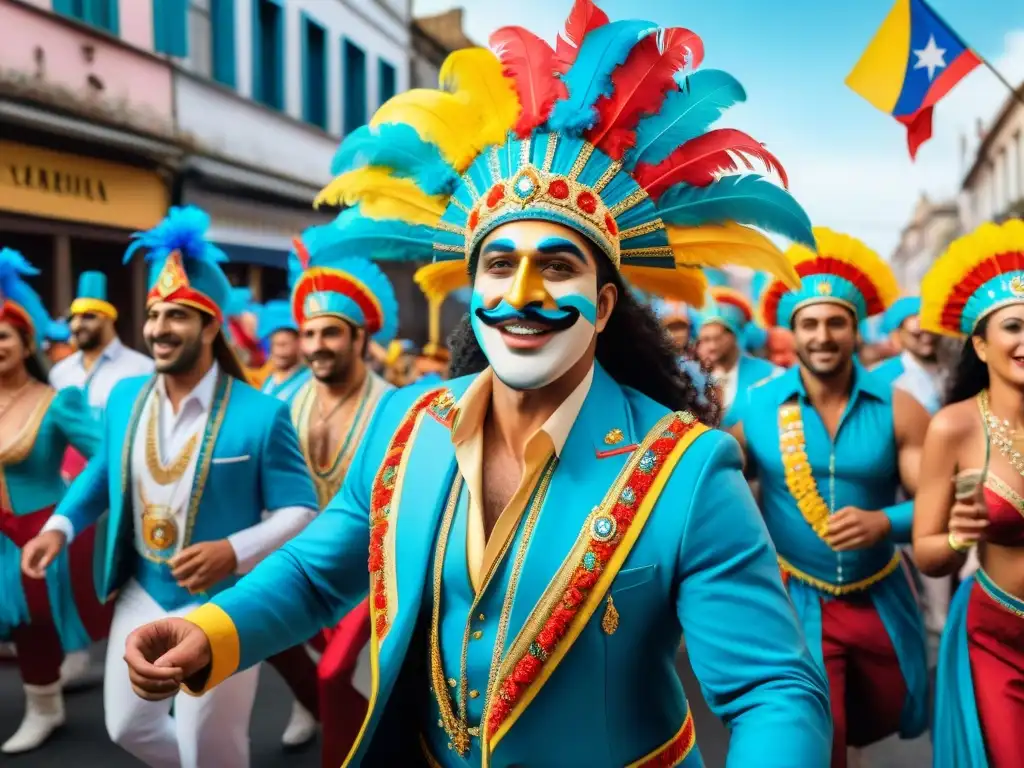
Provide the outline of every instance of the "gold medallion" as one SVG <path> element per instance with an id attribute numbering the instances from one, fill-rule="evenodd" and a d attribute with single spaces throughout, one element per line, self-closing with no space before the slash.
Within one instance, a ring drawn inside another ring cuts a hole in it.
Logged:
<path id="1" fill-rule="evenodd" d="M 144 504 L 142 518 L 143 538 L 145 545 L 155 552 L 163 552 L 172 548 L 176 545 L 178 538 L 178 527 L 173 515 L 171 508 L 165 505 Z"/>

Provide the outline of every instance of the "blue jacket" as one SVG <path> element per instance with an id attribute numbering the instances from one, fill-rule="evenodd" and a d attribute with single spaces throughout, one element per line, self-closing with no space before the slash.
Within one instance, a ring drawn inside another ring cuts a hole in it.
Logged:
<path id="1" fill-rule="evenodd" d="M 183 546 L 220 539 L 261 522 L 263 511 L 295 506 L 317 509 L 316 496 L 291 423 L 288 405 L 222 373 L 218 380 L 197 463 L 188 517 L 191 530 Z M 135 553 L 131 485 L 131 458 L 133 441 L 139 433 L 139 422 L 146 399 L 155 384 L 156 377 L 139 377 L 122 380 L 114 388 L 108 401 L 102 445 L 83 472 L 78 476 L 54 513 L 68 517 L 77 533 L 98 520 L 94 575 L 98 595 L 109 596 L 133 576 L 137 577 L 164 608 L 169 610 L 197 600 L 171 580 L 167 566 L 156 566 Z M 211 589 L 211 595 L 237 581 L 233 576 Z"/>
<path id="2" fill-rule="evenodd" d="M 512 545 L 504 560 L 499 605 L 514 570 L 518 582 L 508 611 L 478 608 L 468 618 L 481 637 L 494 638 L 501 622 L 507 622 L 506 642 L 471 648 L 468 673 L 485 695 L 473 699 L 468 718 L 480 728 L 466 757 L 432 747 L 434 760 L 445 766 L 622 766 L 678 748 L 676 765 L 703 765 L 692 738 L 692 718 L 673 663 L 684 631 L 689 654 L 709 705 L 732 729 L 729 766 L 824 768 L 828 765 L 832 738 L 826 680 L 810 656 L 781 583 L 773 548 L 742 474 L 738 446 L 729 436 L 694 424 L 668 454 L 665 425 L 684 421 L 640 393 L 619 385 L 598 366 L 590 390 L 552 472 L 528 548 Z M 367 548 L 379 546 L 383 564 L 370 601 L 373 621 L 371 644 L 372 693 L 367 721 L 347 765 L 403 764 L 396 751 L 404 738 L 437 730 L 437 708 L 419 669 L 428 657 L 423 627 L 431 618 L 433 557 L 457 469 L 450 431 L 471 376 L 425 394 L 421 386 L 386 394 L 337 498 L 306 530 L 240 582 L 189 617 L 209 635 L 214 654 L 207 687 L 298 642 L 336 621 L 368 595 Z M 617 547 L 602 569 L 597 558 L 601 519 L 624 504 L 636 510 L 631 522 L 612 530 Z M 445 657 L 464 642 L 468 615 L 451 602 L 437 628 Z M 520 663 L 542 668 L 501 718 L 496 704 L 515 683 Z M 545 618 L 569 604 L 577 612 L 554 649 L 544 635 Z M 569 588 L 580 569 L 601 575 L 586 595 Z M 463 590 L 459 577 L 444 576 L 446 595 Z M 610 603 L 617 610 L 618 628 L 603 628 Z M 425 396 L 432 404 L 412 417 L 411 406 Z M 395 450 L 404 434 L 411 439 L 404 450 Z"/>

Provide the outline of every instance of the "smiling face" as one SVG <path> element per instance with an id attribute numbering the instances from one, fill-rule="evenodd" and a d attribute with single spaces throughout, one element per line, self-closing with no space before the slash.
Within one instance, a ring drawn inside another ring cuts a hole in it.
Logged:
<path id="1" fill-rule="evenodd" d="M 0 377 L 6 377 L 25 365 L 30 352 L 23 334 L 11 323 L 0 320 Z"/>
<path id="2" fill-rule="evenodd" d="M 935 360 L 937 349 L 937 337 L 930 332 L 921 330 L 919 316 L 915 315 L 906 319 L 900 327 L 898 333 L 901 346 L 920 360 L 931 362 Z"/>
<path id="3" fill-rule="evenodd" d="M 1014 304 L 1003 308 L 994 312 L 988 317 L 983 336 L 971 336 L 976 352 L 981 360 L 987 364 L 991 376 L 1000 378 L 1017 388 L 1024 387 L 1024 305 Z"/>
<path id="4" fill-rule="evenodd" d="M 170 375 L 183 374 L 194 369 L 201 357 L 205 347 L 211 348 L 221 325 L 212 319 L 204 320 L 204 315 L 196 309 L 169 302 L 156 302 L 148 309 L 143 331 L 145 341 L 154 361 L 156 372 Z"/>
<path id="5" fill-rule="evenodd" d="M 607 284 L 598 289 L 596 254 L 585 238 L 565 226 L 541 221 L 515 221 L 498 227 L 482 241 L 476 268 L 470 314 L 473 331 L 498 379 L 517 390 L 537 390 L 558 380 L 586 356 L 593 359 L 597 333 L 604 329 L 616 301 L 615 285 Z"/>
<path id="6" fill-rule="evenodd" d="M 295 331 L 288 329 L 275 331 L 270 337 L 269 354 L 271 364 L 275 371 L 288 371 L 299 364 L 299 337 Z"/>
<path id="7" fill-rule="evenodd" d="M 113 321 L 108 317 L 92 312 L 86 312 L 73 315 L 70 320 L 69 326 L 78 348 L 84 351 L 96 349 L 106 340 L 108 328 L 112 326 Z"/>
<path id="8" fill-rule="evenodd" d="M 365 342 L 365 332 L 336 316 L 325 315 L 307 320 L 302 326 L 300 339 L 301 351 L 313 375 L 318 381 L 330 385 L 338 385 L 348 380 L 354 368 L 362 358 Z"/>
<path id="9" fill-rule="evenodd" d="M 833 303 L 822 302 L 806 306 L 798 310 L 793 319 L 793 334 L 797 355 L 804 368 L 814 375 L 824 379 L 834 376 L 846 370 L 852 359 L 858 338 L 857 326 L 852 312 L 843 306 Z"/>

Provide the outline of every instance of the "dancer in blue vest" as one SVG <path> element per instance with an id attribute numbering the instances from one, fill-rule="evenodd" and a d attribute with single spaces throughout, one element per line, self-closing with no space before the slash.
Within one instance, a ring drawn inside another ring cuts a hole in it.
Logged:
<path id="1" fill-rule="evenodd" d="M 112 739 L 149 766 L 163 768 L 248 765 L 249 718 L 257 681 L 257 666 L 234 678 L 211 699 L 178 698 L 172 719 L 170 701 L 155 705 L 135 697 L 122 659 L 125 639 L 136 627 L 158 618 L 187 613 L 227 587 L 300 530 L 317 514 L 317 503 L 285 404 L 245 385 L 242 370 L 223 336 L 221 310 L 231 286 L 217 263 L 224 256 L 204 238 L 210 219 L 200 209 L 175 207 L 158 227 L 137 237 L 125 258 L 144 248 L 152 266 L 144 338 L 155 359 L 157 376 L 128 378 L 115 385 L 107 404 L 103 446 L 76 481 L 40 534 L 23 550 L 23 569 L 29 577 L 42 578 L 59 551 L 110 508 L 102 531 L 97 534 L 96 590 L 102 596 L 116 600 L 105 671 L 104 705 L 107 728 Z"/>
<path id="2" fill-rule="evenodd" d="M 289 403 L 301 387 L 310 380 L 310 370 L 303 364 L 299 343 L 299 330 L 292 313 L 290 303 L 286 300 L 267 301 L 260 311 L 258 323 L 258 337 L 268 348 L 268 360 L 271 366 L 271 370 L 262 384 L 261 391 Z"/>
<path id="3" fill-rule="evenodd" d="M 185 619 L 160 621 L 137 632 L 125 655 L 140 695 L 160 700 L 184 681 L 191 690 L 213 692 L 233 674 L 307 636 L 368 596 L 372 619 L 370 711 L 346 765 L 538 766 L 703 765 L 674 661 L 682 634 L 707 701 L 731 729 L 730 765 L 823 767 L 831 744 L 825 677 L 808 653 L 779 577 L 773 549 L 745 482 L 734 440 L 699 423 L 703 412 L 655 316 L 625 286 L 683 301 L 702 294 L 706 283 L 684 241 L 695 229 L 724 240 L 746 223 L 773 226 L 811 243 L 809 220 L 785 190 L 756 176 L 721 176 L 722 166 L 696 163 L 712 144 L 729 170 L 736 133 L 704 132 L 720 111 L 690 109 L 713 91 L 718 104 L 742 97 L 737 81 L 718 71 L 675 77 L 702 58 L 702 44 L 693 33 L 640 21 L 611 21 L 588 0 L 577 1 L 557 51 L 523 28 L 495 32 L 491 48 L 455 52 L 441 68 L 445 91 L 414 90 L 394 97 L 343 143 L 334 164 L 338 175 L 320 199 L 351 204 L 340 216 L 347 246 L 382 257 L 430 258 L 472 278 L 471 311 L 452 335 L 452 377 L 443 388 L 410 387 L 385 394 L 336 499 L 308 530 L 239 584 Z M 764 255 L 792 285 L 798 278 L 777 250 Z M 648 96 L 642 108 L 627 107 L 639 87 Z"/>
<path id="4" fill-rule="evenodd" d="M 1019 444 L 1024 398 L 1024 221 L 1012 220 L 1000 225 L 989 223 L 950 244 L 922 280 L 921 328 L 965 341 L 962 356 L 950 389 L 950 403 L 933 418 L 926 438 L 914 523 L 914 559 L 924 573 L 938 577 L 956 573 L 974 549 L 982 567 L 962 582 L 952 602 L 939 653 L 934 734 L 934 768 L 1013 768 L 1022 764 L 1024 737 L 1021 722 L 1024 711 L 1024 534 L 1024 461 Z"/>
<path id="5" fill-rule="evenodd" d="M 882 312 L 898 290 L 889 266 L 859 240 L 819 227 L 815 229 L 816 252 L 796 244 L 786 253 L 802 277 L 799 291 L 774 282 L 762 295 L 761 312 L 767 324 L 792 327 L 800 364 L 753 389 L 736 416 L 732 432 L 744 447 L 749 471 L 759 482 L 761 509 L 811 649 L 828 673 L 835 733 L 832 768 L 846 768 L 848 746 L 862 747 L 898 731 L 904 739 L 921 735 L 928 725 L 928 682 L 924 631 L 909 571 L 897 546 L 909 542 L 913 502 L 896 503 L 900 486 L 912 495 L 917 488 L 921 447 L 928 420 L 927 412 L 910 396 L 868 373 L 855 359 L 859 320 Z"/>

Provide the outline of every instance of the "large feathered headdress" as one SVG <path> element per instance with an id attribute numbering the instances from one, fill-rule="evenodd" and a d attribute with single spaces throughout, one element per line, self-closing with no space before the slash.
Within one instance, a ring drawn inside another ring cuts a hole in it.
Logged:
<path id="1" fill-rule="evenodd" d="M 37 293 L 25 282 L 26 278 L 38 275 L 39 271 L 18 251 L 3 247 L 0 251 L 0 321 L 7 321 L 27 334 L 31 342 L 38 351 L 49 329 L 50 317 Z"/>
<path id="2" fill-rule="evenodd" d="M 385 346 L 397 336 L 399 321 L 399 308 L 393 287 L 387 277 L 376 264 L 360 255 L 361 250 L 351 242 L 343 243 L 346 234 L 352 234 L 350 227 L 358 230 L 362 224 L 357 210 L 350 209 L 343 212 L 335 222 L 311 228 L 294 240 L 290 268 L 292 286 L 291 305 L 294 318 L 300 327 L 309 319 L 321 316 L 339 317 L 362 329 L 379 344 Z"/>
<path id="3" fill-rule="evenodd" d="M 133 235 L 134 240 L 125 253 L 124 262 L 128 263 L 139 249 L 146 249 L 145 260 L 151 264 L 147 303 L 168 302 L 189 306 L 223 321 L 223 310 L 230 305 L 231 285 L 218 263 L 228 260 L 225 253 L 206 239 L 211 219 L 205 212 L 195 206 L 171 207 L 166 218 L 151 230 Z"/>
<path id="4" fill-rule="evenodd" d="M 1024 304 L 1024 220 L 1010 220 L 1000 225 L 986 222 L 973 232 L 954 241 L 935 262 L 923 279 L 921 287 L 922 301 L 920 320 L 922 329 L 956 337 L 968 336 L 975 331 L 979 322 L 995 310 L 1014 304 Z"/>
<path id="5" fill-rule="evenodd" d="M 787 181 L 780 163 L 765 147 L 737 129 L 709 129 L 724 109 L 746 98 L 742 86 L 726 72 L 696 69 L 703 57 L 703 43 L 694 33 L 682 28 L 661 29 L 646 21 L 612 21 L 589 0 L 577 0 L 555 48 L 523 28 L 507 26 L 491 35 L 491 49 L 466 49 L 451 54 L 441 69 L 441 90 L 416 89 L 395 96 L 380 108 L 369 125 L 353 132 L 341 145 L 331 168 L 336 177 L 319 195 L 316 202 L 357 206 L 364 222 L 343 235 L 357 244 L 373 243 L 374 257 L 438 261 L 438 272 L 463 273 L 481 240 L 497 226 L 517 219 L 541 219 L 567 225 L 590 239 L 636 289 L 700 305 L 705 284 L 699 266 L 731 263 L 766 269 L 795 285 L 797 277 L 778 249 L 754 226 L 814 246 L 809 219 L 786 190 L 752 172 L 755 159 Z"/>
<path id="6" fill-rule="evenodd" d="M 857 322 L 884 312 L 899 294 L 897 281 L 889 265 L 876 253 L 858 239 L 823 227 L 815 227 L 816 251 L 801 245 L 792 245 L 785 254 L 802 280 L 798 289 L 794 290 L 776 280 L 764 289 L 760 299 L 760 313 L 764 325 L 769 328 L 776 326 L 789 327 L 794 314 L 802 307 L 817 303 L 833 303 L 842 305 L 854 313 Z"/>

